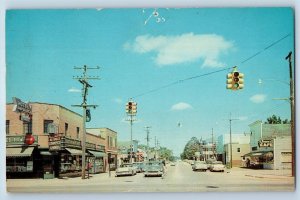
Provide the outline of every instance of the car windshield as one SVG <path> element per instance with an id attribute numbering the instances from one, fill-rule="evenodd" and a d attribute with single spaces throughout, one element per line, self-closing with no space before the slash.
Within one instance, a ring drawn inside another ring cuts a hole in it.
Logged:
<path id="1" fill-rule="evenodd" d="M 161 166 L 161 163 L 155 162 L 150 162 L 145 165 L 149 166 Z"/>

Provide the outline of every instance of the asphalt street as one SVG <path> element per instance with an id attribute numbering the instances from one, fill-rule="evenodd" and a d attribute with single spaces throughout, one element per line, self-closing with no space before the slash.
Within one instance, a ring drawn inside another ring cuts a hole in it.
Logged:
<path id="1" fill-rule="evenodd" d="M 167 166 L 167 171 L 163 178 L 159 177 L 144 177 L 142 173 L 132 176 L 115 177 L 112 171 L 111 176 L 107 173 L 93 175 L 88 179 L 75 178 L 57 179 L 7 179 L 7 188 L 8 192 L 32 192 L 36 193 L 51 192 L 59 193 L 72 192 L 217 192 L 215 191 L 225 192 L 246 191 L 244 192 L 261 191 L 294 191 L 294 178 L 290 176 L 289 171 L 259 170 L 236 168 L 222 172 L 212 172 L 208 171 L 204 172 L 194 172 L 189 164 L 184 162 L 179 162 L 174 166 Z"/>

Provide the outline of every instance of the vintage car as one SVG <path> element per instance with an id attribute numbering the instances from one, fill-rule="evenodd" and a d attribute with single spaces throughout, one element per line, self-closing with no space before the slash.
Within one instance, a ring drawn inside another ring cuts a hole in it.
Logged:
<path id="1" fill-rule="evenodd" d="M 225 165 L 220 161 L 216 161 L 212 162 L 212 163 L 209 168 L 211 172 L 212 171 L 217 171 L 224 172 L 225 170 Z"/>
<path id="2" fill-rule="evenodd" d="M 136 167 L 132 165 L 134 164 L 131 163 L 126 163 L 122 164 L 118 169 L 117 167 L 116 172 L 115 176 L 117 177 L 118 176 L 128 175 L 132 175 L 130 176 L 136 175 L 137 171 L 136 173 Z"/>
<path id="3" fill-rule="evenodd" d="M 205 161 L 195 161 L 195 162 L 192 168 L 194 172 L 195 171 L 206 171 L 208 168 L 208 166 Z"/>
<path id="4" fill-rule="evenodd" d="M 158 176 L 162 177 L 164 173 L 164 168 L 163 163 L 159 162 L 151 161 L 153 162 L 147 162 L 145 166 L 144 176 L 146 177 L 151 176 Z"/>

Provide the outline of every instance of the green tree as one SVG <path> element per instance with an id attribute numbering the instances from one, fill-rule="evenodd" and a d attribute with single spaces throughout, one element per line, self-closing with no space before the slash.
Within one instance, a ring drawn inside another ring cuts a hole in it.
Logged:
<path id="1" fill-rule="evenodd" d="M 183 153 L 181 155 L 181 159 L 193 159 L 196 151 L 197 152 L 198 152 L 200 148 L 200 144 L 199 140 L 195 137 L 192 137 L 187 143 L 185 146 Z"/>
<path id="2" fill-rule="evenodd" d="M 270 116 L 272 117 L 268 117 L 266 122 L 264 123 L 267 124 L 280 124 L 284 123 L 282 124 L 286 124 L 290 123 L 288 119 L 286 119 L 282 121 L 280 117 L 275 115 Z"/>

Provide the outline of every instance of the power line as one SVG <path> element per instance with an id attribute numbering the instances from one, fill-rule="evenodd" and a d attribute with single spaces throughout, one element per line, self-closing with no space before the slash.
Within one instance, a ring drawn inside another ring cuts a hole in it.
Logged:
<path id="1" fill-rule="evenodd" d="M 207 76 L 224 71 L 231 69 L 235 67 L 228 67 L 226 68 L 206 73 L 195 76 L 194 76 L 179 80 L 173 82 L 157 88 L 139 94 L 131 98 L 135 98 L 143 96 L 169 87 L 194 79 L 199 78 L 206 76 Z M 242 64 L 243 64 L 250 60 L 254 58 L 265 51 L 274 46 L 291 35 L 290 33 L 272 43 L 263 49 L 257 52 L 244 60 L 239 63 Z"/>
<path id="2" fill-rule="evenodd" d="M 248 58 L 242 61 L 241 64 L 242 64 L 252 59 L 261 53 L 267 50 L 283 40 L 291 35 L 290 33 L 288 34 L 274 42 L 266 47 L 262 50 L 259 51 Z"/>

